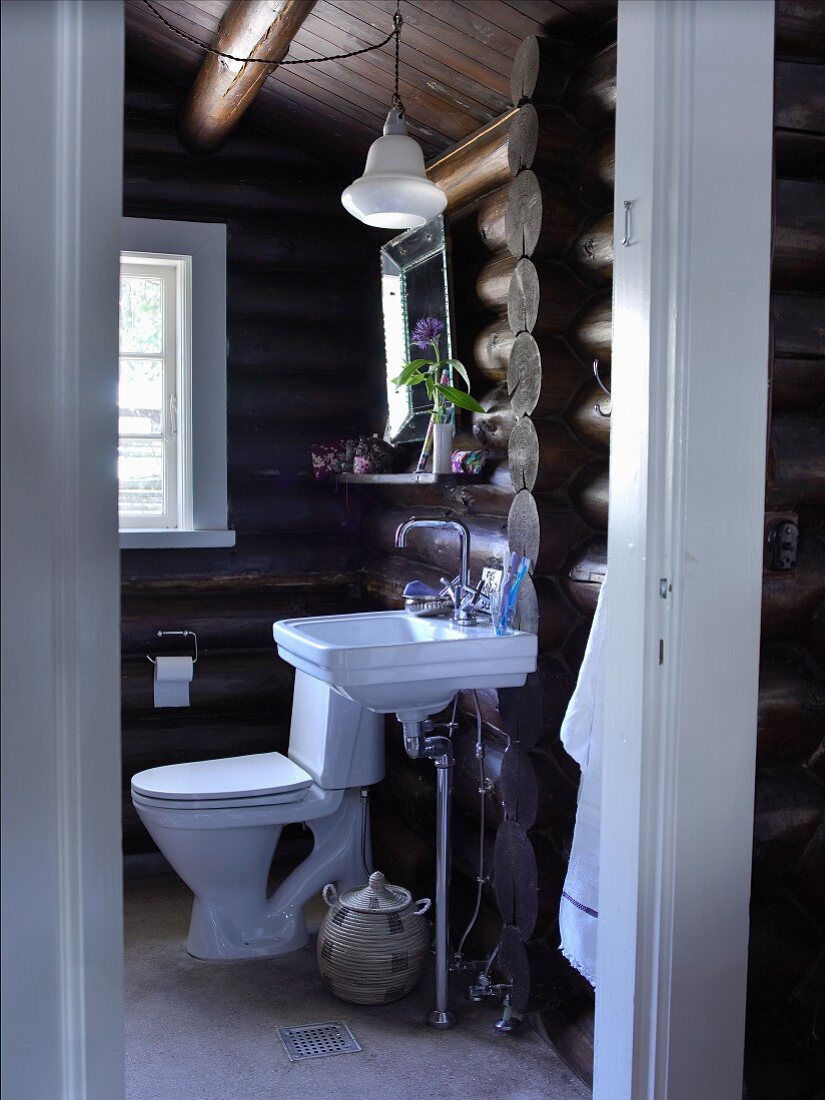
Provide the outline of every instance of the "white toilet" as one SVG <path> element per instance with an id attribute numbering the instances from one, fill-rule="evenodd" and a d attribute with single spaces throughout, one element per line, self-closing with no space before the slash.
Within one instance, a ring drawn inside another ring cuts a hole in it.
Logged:
<path id="1" fill-rule="evenodd" d="M 152 768 L 134 775 L 131 783 L 132 801 L 144 825 L 165 857 L 195 895 L 186 950 L 199 959 L 231 959 L 274 956 L 300 948 L 308 941 L 302 906 L 328 882 L 336 882 L 340 892 L 365 881 L 372 869 L 368 806 L 360 791 L 384 777 L 384 718 L 335 693 L 328 685 L 296 671 L 288 756 L 276 752 Z M 270 897 L 266 895 L 268 872 L 284 823 L 305 822 L 314 833 L 314 849 Z"/>

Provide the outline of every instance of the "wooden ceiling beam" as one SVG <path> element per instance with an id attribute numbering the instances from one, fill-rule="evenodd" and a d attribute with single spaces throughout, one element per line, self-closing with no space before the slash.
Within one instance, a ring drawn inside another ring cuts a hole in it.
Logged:
<path id="1" fill-rule="evenodd" d="M 203 153 L 215 151 L 221 146 L 252 102 L 263 83 L 286 54 L 295 35 L 317 0 L 232 0 L 219 25 L 216 49 L 240 57 L 255 56 L 271 60 L 271 64 L 234 62 L 214 54 L 207 54 L 181 112 L 179 127 L 181 141 L 191 150 Z"/>

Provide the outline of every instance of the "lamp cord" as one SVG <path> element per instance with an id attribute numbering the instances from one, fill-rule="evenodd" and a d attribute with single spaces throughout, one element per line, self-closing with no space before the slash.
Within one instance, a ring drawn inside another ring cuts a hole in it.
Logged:
<path id="1" fill-rule="evenodd" d="M 187 32 L 181 30 L 168 21 L 160 11 L 148 0 L 142 1 L 158 19 L 170 30 L 181 38 L 194 44 L 207 52 L 236 62 L 265 64 L 270 66 L 279 65 L 283 66 L 313 64 L 345 59 L 368 53 L 381 48 L 395 38 L 395 91 L 393 97 L 393 105 L 397 107 L 403 116 L 404 110 L 398 89 L 399 85 L 399 52 L 400 36 L 403 19 L 400 13 L 400 0 L 396 4 L 396 11 L 393 17 L 393 29 L 381 42 L 353 51 L 328 56 L 303 59 L 274 61 L 270 58 L 261 58 L 253 56 L 239 57 L 210 46 Z"/>
<path id="2" fill-rule="evenodd" d="M 392 100 L 393 105 L 398 111 L 401 118 L 405 116 L 405 110 L 403 102 L 401 98 L 399 89 L 400 81 L 400 40 L 403 21 L 400 11 L 400 0 L 396 0 L 396 10 L 393 16 L 393 22 L 395 41 L 395 58 L 394 81 L 394 90 Z"/>

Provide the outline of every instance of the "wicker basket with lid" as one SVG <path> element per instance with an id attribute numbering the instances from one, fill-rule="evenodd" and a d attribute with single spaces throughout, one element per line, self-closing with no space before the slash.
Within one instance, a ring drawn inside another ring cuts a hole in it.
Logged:
<path id="1" fill-rule="evenodd" d="M 429 950 L 430 934 L 424 915 L 431 906 L 429 898 L 413 902 L 410 892 L 399 886 L 388 884 L 382 872 L 373 872 L 367 886 L 346 892 L 339 898 L 333 884 L 324 887 L 323 896 L 329 908 L 320 928 L 317 944 L 318 967 L 327 985 L 336 996 L 351 1003 L 372 1004 L 394 1001 L 408 994 L 420 980 Z"/>

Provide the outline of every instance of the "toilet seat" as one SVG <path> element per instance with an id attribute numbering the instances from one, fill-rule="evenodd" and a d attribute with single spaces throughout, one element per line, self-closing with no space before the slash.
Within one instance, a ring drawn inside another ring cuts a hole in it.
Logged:
<path id="1" fill-rule="evenodd" d="M 149 769 L 135 775 L 131 782 L 132 797 L 139 803 L 190 808 L 273 805 L 285 802 L 297 802 L 306 798 L 313 781 L 309 774 L 282 754 L 273 752 L 252 755 L 170 765 Z"/>

